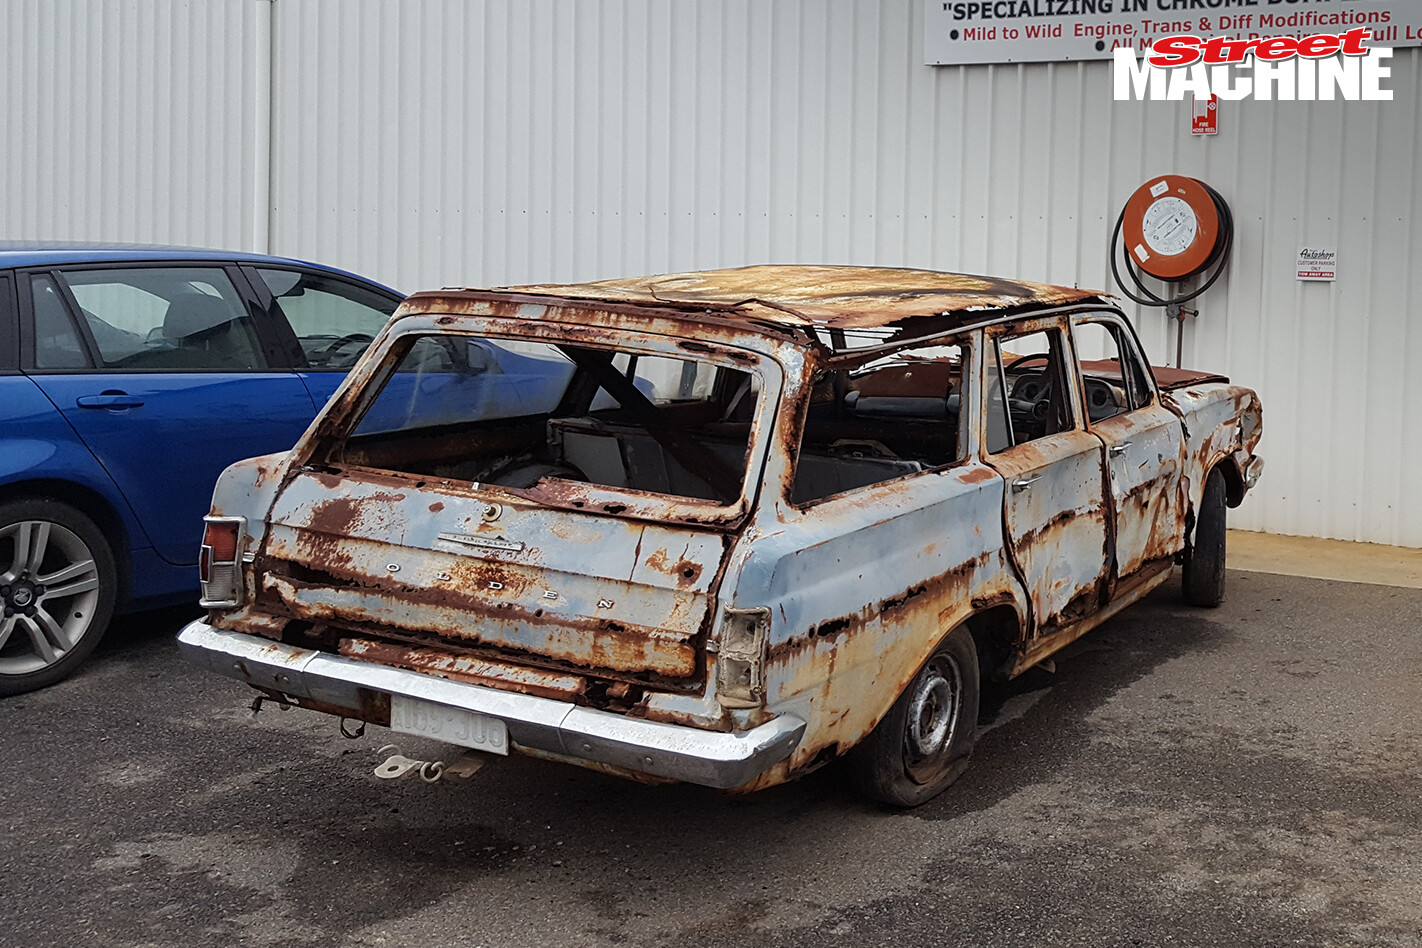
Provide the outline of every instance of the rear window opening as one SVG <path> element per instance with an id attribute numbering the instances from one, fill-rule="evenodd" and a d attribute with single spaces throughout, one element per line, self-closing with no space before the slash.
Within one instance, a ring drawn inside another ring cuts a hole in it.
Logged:
<path id="1" fill-rule="evenodd" d="M 753 419 L 762 391 L 756 375 L 707 360 L 674 358 L 640 352 L 528 340 L 490 339 L 451 334 L 414 336 L 398 344 L 378 395 L 367 403 L 350 433 L 327 454 L 332 463 L 523 490 L 553 479 L 731 505 L 743 495 Z"/>
<path id="2" fill-rule="evenodd" d="M 952 343 L 901 350 L 850 369 L 825 370 L 816 377 L 791 491 L 791 502 L 802 505 L 850 491 L 956 463 L 966 454 L 960 418 L 964 366 L 968 353 L 966 345 Z"/>

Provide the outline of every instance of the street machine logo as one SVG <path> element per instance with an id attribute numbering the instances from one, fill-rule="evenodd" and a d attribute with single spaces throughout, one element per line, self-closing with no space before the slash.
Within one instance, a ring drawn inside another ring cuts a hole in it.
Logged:
<path id="1" fill-rule="evenodd" d="M 1393 92 L 1382 84 L 1392 73 L 1386 61 L 1394 54 L 1392 48 L 1368 47 L 1373 31 L 1359 27 L 1337 34 L 1320 33 L 1307 36 L 1224 35 L 1205 39 L 1193 34 L 1177 34 L 1158 38 L 1140 61 L 1131 47 L 1114 49 L 1114 99 L 1182 100 L 1187 94 L 1204 101 L 1215 95 L 1222 101 L 1252 97 L 1259 100 L 1393 100 Z M 1247 16 L 1237 16 L 1236 21 L 1253 20 Z M 1202 30 L 1209 30 L 1207 21 L 1201 21 Z"/>

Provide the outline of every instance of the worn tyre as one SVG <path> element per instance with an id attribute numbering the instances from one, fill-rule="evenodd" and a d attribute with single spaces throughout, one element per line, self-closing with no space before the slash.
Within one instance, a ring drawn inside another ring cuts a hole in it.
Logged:
<path id="1" fill-rule="evenodd" d="M 943 639 L 876 728 L 846 757 L 850 773 L 861 791 L 873 799 L 893 806 L 910 807 L 926 802 L 952 784 L 966 769 L 975 743 L 979 700 L 979 668 L 973 639 L 965 627 L 960 627 Z"/>
<path id="2" fill-rule="evenodd" d="M 95 647 L 105 631 L 113 611 L 117 588 L 117 572 L 111 547 L 93 521 L 71 505 L 48 499 L 27 499 L 0 503 L 0 696 L 19 694 L 52 684 L 70 675 Z"/>
<path id="3" fill-rule="evenodd" d="M 1227 489 L 1223 474 L 1217 466 L 1207 477 L 1200 505 L 1197 511 L 1193 542 L 1187 550 L 1183 565 L 1182 586 L 1184 600 L 1191 605 L 1216 608 L 1223 600 L 1225 590 Z"/>

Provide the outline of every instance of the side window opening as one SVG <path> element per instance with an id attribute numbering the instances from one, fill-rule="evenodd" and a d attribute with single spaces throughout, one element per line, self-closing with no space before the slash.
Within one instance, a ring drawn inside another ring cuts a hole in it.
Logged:
<path id="1" fill-rule="evenodd" d="M 1066 385 L 1065 354 L 1060 333 L 1056 329 L 992 339 L 987 361 L 988 383 L 985 403 L 988 453 L 995 453 L 1075 427 L 1069 393 Z"/>
<path id="2" fill-rule="evenodd" d="M 1095 422 L 1150 405 L 1153 395 L 1142 366 L 1122 327 L 1113 321 L 1098 319 L 1085 319 L 1075 322 L 1072 331 L 1080 363 L 1082 389 L 1088 420 Z"/>
<path id="3" fill-rule="evenodd" d="M 424 335 L 400 343 L 393 367 L 349 436 L 328 455 L 342 463 L 527 490 L 549 479 L 586 482 L 607 487 L 730 504 L 743 495 L 753 416 L 762 388 L 757 375 L 704 360 L 671 358 L 633 352 L 534 341 Z M 480 358 L 462 358 L 451 367 L 434 366 L 423 353 L 448 344 L 476 349 Z"/>
<path id="4" fill-rule="evenodd" d="M 964 365 L 970 361 L 968 345 L 951 343 L 902 350 L 848 370 L 825 371 L 816 379 L 797 457 L 790 501 L 799 505 L 957 462 L 965 455 L 959 415 L 962 406 Z"/>

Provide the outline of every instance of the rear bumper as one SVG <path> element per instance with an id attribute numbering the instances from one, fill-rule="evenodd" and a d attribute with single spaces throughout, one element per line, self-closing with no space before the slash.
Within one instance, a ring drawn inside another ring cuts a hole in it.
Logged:
<path id="1" fill-rule="evenodd" d="M 455 707 L 503 720 L 512 745 L 721 789 L 739 787 L 790 755 L 804 734 L 805 722 L 788 713 L 743 733 L 717 732 L 638 719 L 546 698 L 513 693 L 274 642 L 257 636 L 217 629 L 200 620 L 185 626 L 177 640 L 185 658 L 197 665 L 254 686 L 340 708 L 359 709 L 376 703 L 388 706 L 388 695 L 401 695 Z"/>

